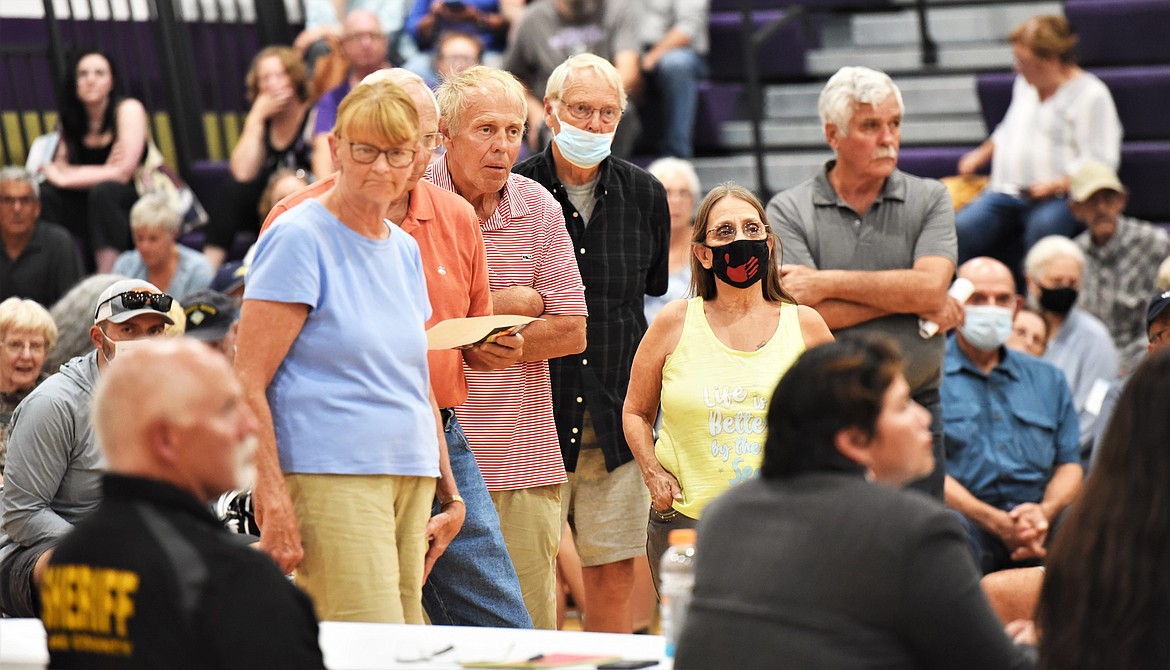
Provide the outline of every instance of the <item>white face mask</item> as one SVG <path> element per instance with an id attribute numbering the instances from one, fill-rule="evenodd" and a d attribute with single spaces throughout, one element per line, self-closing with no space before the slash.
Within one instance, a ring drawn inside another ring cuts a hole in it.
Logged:
<path id="1" fill-rule="evenodd" d="M 585 169 L 591 168 L 597 165 L 610 155 L 612 142 L 615 133 L 593 133 L 565 123 L 559 116 L 555 116 L 560 124 L 560 131 L 555 134 L 553 138 L 565 159 L 575 166 Z"/>
<path id="2" fill-rule="evenodd" d="M 106 359 L 107 364 L 112 364 L 119 356 L 142 346 L 147 342 L 147 339 L 126 340 L 122 341 L 115 341 L 111 339 L 102 330 L 102 335 L 111 346 L 112 352 L 112 356 L 106 356 L 103 350 L 103 355 Z"/>
<path id="3" fill-rule="evenodd" d="M 964 325 L 960 327 L 960 332 L 968 343 L 981 351 L 988 352 L 996 350 L 1005 343 L 1012 331 L 1013 309 L 992 305 L 979 305 L 965 307 L 965 320 Z"/>

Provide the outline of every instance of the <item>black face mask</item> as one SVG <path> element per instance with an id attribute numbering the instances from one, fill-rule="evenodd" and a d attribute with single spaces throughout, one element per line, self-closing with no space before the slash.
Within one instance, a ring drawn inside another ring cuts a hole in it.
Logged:
<path id="1" fill-rule="evenodd" d="M 1043 309 L 1060 315 L 1064 315 L 1068 313 L 1076 301 L 1078 296 L 1077 289 L 1070 287 L 1055 288 L 1051 289 L 1040 287 L 1039 304 Z"/>
<path id="2" fill-rule="evenodd" d="M 718 247 L 708 247 L 712 252 L 712 271 L 721 281 L 738 288 L 748 288 L 762 279 L 766 273 L 766 265 L 769 261 L 769 251 L 766 240 L 750 240 L 740 239 Z"/>

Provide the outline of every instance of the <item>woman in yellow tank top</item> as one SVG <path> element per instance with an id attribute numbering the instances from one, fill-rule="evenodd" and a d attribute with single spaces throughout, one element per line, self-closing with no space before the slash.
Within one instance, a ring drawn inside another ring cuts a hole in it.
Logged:
<path id="1" fill-rule="evenodd" d="M 781 286 L 779 262 L 780 241 L 768 226 L 764 207 L 747 188 L 728 183 L 714 188 L 699 206 L 693 227 L 692 299 L 669 302 L 648 328 L 635 357 L 623 412 L 623 429 L 652 497 L 647 545 L 649 561 L 657 583 L 657 559 L 667 547 L 666 537 L 671 529 L 695 527 L 705 505 L 731 486 L 755 476 L 763 456 L 768 402 L 781 376 L 804 349 L 834 340 L 827 326 L 815 309 L 797 305 Z M 656 444 L 652 430 L 661 405 L 662 423 Z"/>

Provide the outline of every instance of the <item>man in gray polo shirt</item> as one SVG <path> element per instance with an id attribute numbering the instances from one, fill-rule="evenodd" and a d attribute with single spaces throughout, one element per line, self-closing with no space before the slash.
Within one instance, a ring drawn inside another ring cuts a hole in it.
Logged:
<path id="1" fill-rule="evenodd" d="M 936 471 L 911 486 L 942 500 L 945 471 L 939 387 L 945 347 L 944 333 L 962 321 L 962 305 L 946 294 L 955 269 L 957 246 L 952 204 L 942 183 L 911 176 L 895 169 L 904 109 L 899 89 L 886 74 L 863 67 L 844 67 L 829 79 L 817 102 L 827 142 L 836 155 L 818 175 L 773 197 L 767 208 L 769 220 L 782 240 L 783 285 L 800 303 L 816 308 L 836 335 L 855 332 L 879 333 L 896 339 L 906 360 L 906 375 L 916 401 L 931 411 Z M 938 333 L 926 339 L 919 335 L 919 317 L 939 324 Z"/>

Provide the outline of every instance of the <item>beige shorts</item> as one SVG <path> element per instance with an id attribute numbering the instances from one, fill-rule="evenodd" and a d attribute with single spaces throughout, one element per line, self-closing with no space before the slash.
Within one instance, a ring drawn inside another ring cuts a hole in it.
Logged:
<path id="1" fill-rule="evenodd" d="M 575 472 L 567 473 L 568 480 L 562 487 L 562 520 L 567 520 L 573 530 L 575 543 L 583 566 L 596 566 L 645 555 L 647 538 L 646 511 L 650 503 L 650 497 L 636 462 L 630 461 L 620 466 L 612 472 L 607 472 L 603 451 L 597 448 L 580 450 Z"/>
<path id="2" fill-rule="evenodd" d="M 428 545 L 424 532 L 430 516 L 436 480 L 430 477 L 377 475 L 289 474 L 284 477 L 296 509 L 305 555 L 295 574 L 296 581 L 313 599 L 319 620 L 424 624 L 421 602 L 424 560 Z"/>
<path id="3" fill-rule="evenodd" d="M 556 555 L 560 545 L 561 525 L 560 513 L 561 501 L 561 485 L 548 485 L 514 490 L 492 491 L 490 495 L 499 517 L 502 535 L 519 579 L 522 596 L 535 628 L 551 630 L 556 629 Z"/>

